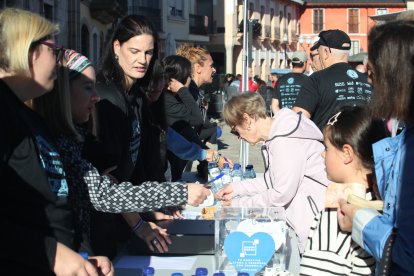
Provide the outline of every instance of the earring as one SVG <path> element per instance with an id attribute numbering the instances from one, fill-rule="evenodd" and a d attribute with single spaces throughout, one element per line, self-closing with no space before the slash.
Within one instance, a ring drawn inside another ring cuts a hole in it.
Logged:
<path id="1" fill-rule="evenodd" d="M 246 129 L 250 131 L 251 127 L 250 126 Z"/>
<path id="2" fill-rule="evenodd" d="M 114 57 L 117 62 L 119 59 L 118 55 L 116 53 Z"/>

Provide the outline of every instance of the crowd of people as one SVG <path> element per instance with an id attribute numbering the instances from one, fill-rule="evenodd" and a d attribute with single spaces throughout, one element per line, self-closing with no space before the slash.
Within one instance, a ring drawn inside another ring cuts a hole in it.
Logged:
<path id="1" fill-rule="evenodd" d="M 211 193 L 206 185 L 182 182 L 182 173 L 188 161 L 199 161 L 198 174 L 206 179 L 208 161 L 224 162 L 223 157 L 209 147 L 220 137 L 222 129 L 208 120 L 200 87 L 211 82 L 216 71 L 210 54 L 205 48 L 183 45 L 173 55 L 158 59 L 158 34 L 150 21 L 142 16 L 128 15 L 119 22 L 106 48 L 101 68 L 95 68 L 86 56 L 55 43 L 54 37 L 59 31 L 59 27 L 37 14 L 14 8 L 0 10 L 0 121 L 5 131 L 0 137 L 1 177 L 4 183 L 2 252 L 1 261 L 4 269 L 18 275 L 115 275 L 111 261 L 131 234 L 143 239 L 151 251 L 166 253 L 171 240 L 166 230 L 156 225 L 155 220 L 180 218 L 180 205 L 200 205 Z M 308 57 L 305 52 L 296 52 L 292 57 L 292 72 L 280 78 L 271 76 L 271 108 L 261 92 L 269 85 L 257 78 L 249 78 L 247 92 L 242 93 L 241 76 L 226 75 L 225 81 L 228 97 L 222 114 L 233 135 L 252 144 L 260 143 L 265 167 L 263 177 L 230 183 L 215 194 L 222 206 L 245 207 L 281 207 L 285 209 L 291 250 L 287 267 L 293 275 L 386 275 L 414 275 L 414 241 L 411 220 L 414 177 L 410 166 L 414 152 L 414 77 L 414 22 L 404 19 L 373 27 L 369 35 L 367 74 L 360 73 L 347 63 L 351 43 L 349 36 L 341 30 L 324 30 L 310 50 L 313 75 L 304 75 Z M 340 197 L 335 208 L 325 206 L 331 183 L 343 185 L 358 183 L 364 188 L 365 208 L 373 200 L 382 201 L 382 209 L 364 208 Z M 398 133 L 392 125 L 396 123 L 405 127 Z M 89 257 L 85 259 L 78 253 L 87 251 Z"/>
<path id="2" fill-rule="evenodd" d="M 314 72 L 309 76 L 304 74 L 305 55 L 299 52 L 292 54 L 292 72 L 276 80 L 272 103 L 273 117 L 267 116 L 265 100 L 256 93 L 247 93 L 233 97 L 225 104 L 224 117 L 233 134 L 250 143 L 263 143 L 262 152 L 265 162 L 264 178 L 232 183 L 218 192 L 215 197 L 222 200 L 224 206 L 284 206 L 290 231 L 295 232 L 294 240 L 289 234 L 290 244 L 299 250 L 298 256 L 292 251 L 287 269 L 297 275 L 414 275 L 414 240 L 409 233 L 414 229 L 410 222 L 413 206 L 409 199 L 413 197 L 414 178 L 410 169 L 413 149 L 414 65 L 414 42 L 410 32 L 414 31 L 414 23 L 406 18 L 373 27 L 368 38 L 368 60 L 363 63 L 367 73 L 358 71 L 347 62 L 351 43 L 349 36 L 341 30 L 323 30 L 310 50 L 311 66 Z M 358 194 L 363 201 L 355 202 L 343 192 L 356 183 L 364 188 L 365 195 Z M 342 197 L 335 199 L 336 206 L 326 206 L 326 200 L 336 194 L 328 187 L 337 187 L 342 184 Z M 320 149 L 322 140 L 325 149 Z"/>

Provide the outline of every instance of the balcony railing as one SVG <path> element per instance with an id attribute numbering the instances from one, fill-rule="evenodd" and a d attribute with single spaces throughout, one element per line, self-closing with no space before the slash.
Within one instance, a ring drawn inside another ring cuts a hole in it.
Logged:
<path id="1" fill-rule="evenodd" d="M 189 32 L 190 34 L 201 35 L 207 35 L 207 26 L 204 25 L 205 21 L 205 17 L 201 15 L 190 14 L 189 17 Z"/>
<path id="2" fill-rule="evenodd" d="M 144 16 L 148 18 L 153 24 L 157 30 L 158 32 L 162 32 L 163 27 L 162 29 L 161 13 L 161 9 L 159 8 L 155 8 L 151 7 L 143 6 L 132 5 L 132 13 L 135 14 Z"/>
<path id="3" fill-rule="evenodd" d="M 274 39 L 276 40 L 280 40 L 280 27 L 278 26 L 276 26 L 273 28 L 274 32 Z"/>
<path id="4" fill-rule="evenodd" d="M 263 29 L 262 27 L 262 38 L 270 38 L 271 36 L 271 27 L 267 25 L 265 25 Z"/>
<path id="5" fill-rule="evenodd" d="M 128 10 L 127 0 L 91 0 L 89 6 L 91 17 L 105 24 L 112 23 L 118 18 L 122 17 L 126 15 Z"/>

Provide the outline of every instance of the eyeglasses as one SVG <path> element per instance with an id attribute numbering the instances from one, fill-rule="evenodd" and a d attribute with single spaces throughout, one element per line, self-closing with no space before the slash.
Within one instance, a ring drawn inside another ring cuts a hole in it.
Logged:
<path id="1" fill-rule="evenodd" d="M 312 61 L 314 57 L 319 55 L 319 53 L 314 53 L 316 54 L 310 54 L 310 57 Z"/>
<path id="2" fill-rule="evenodd" d="M 56 63 L 58 63 L 61 59 L 63 55 L 65 50 L 66 50 L 63 46 L 50 42 L 44 41 L 40 41 L 39 44 L 42 44 L 52 49 L 56 58 Z"/>
<path id="3" fill-rule="evenodd" d="M 239 138 L 240 138 L 240 134 L 238 132 L 235 128 L 237 126 L 233 126 L 231 129 L 230 133 L 238 137 Z"/>

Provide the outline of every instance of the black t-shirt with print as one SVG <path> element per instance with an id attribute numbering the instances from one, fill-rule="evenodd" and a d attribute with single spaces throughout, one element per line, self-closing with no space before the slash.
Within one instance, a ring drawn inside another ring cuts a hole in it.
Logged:
<path id="1" fill-rule="evenodd" d="M 310 77 L 309 85 L 303 85 L 298 96 L 295 106 L 305 109 L 311 114 L 311 118 L 320 129 L 322 130 L 329 119 L 339 107 L 347 105 L 364 105 L 370 102 L 372 95 L 372 87 L 367 81 L 367 76 L 355 70 L 347 63 L 337 63 L 323 70 L 313 73 Z"/>
<path id="2" fill-rule="evenodd" d="M 293 73 L 293 72 L 282 76 L 278 80 L 275 89 L 273 90 L 272 97 L 279 100 L 279 108 L 292 108 L 295 104 L 298 94 L 301 89 L 301 87 L 305 85 L 309 85 L 309 77 L 304 74 L 300 73 Z"/>
<path id="3" fill-rule="evenodd" d="M 54 144 L 54 140 L 48 131 L 42 119 L 34 112 L 22 103 L 4 82 L 0 80 L 0 125 L 3 131 L 0 137 L 0 153 L 1 157 L 0 176 L 2 183 L 2 198 L 0 205 L 2 216 L 1 254 L 2 265 L 11 268 L 15 275 L 51 275 L 51 268 L 55 258 L 57 241 L 73 248 L 73 226 L 71 209 L 68 200 L 68 188 L 61 160 Z"/>

